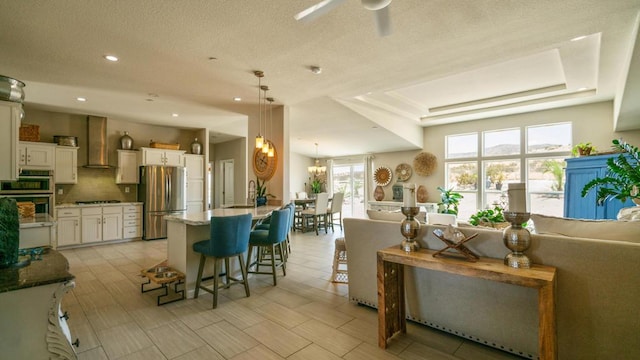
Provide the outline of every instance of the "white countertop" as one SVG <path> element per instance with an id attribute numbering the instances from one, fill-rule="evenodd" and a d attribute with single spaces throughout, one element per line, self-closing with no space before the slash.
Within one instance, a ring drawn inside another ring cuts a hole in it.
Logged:
<path id="1" fill-rule="evenodd" d="M 253 220 L 262 219 L 270 215 L 272 211 L 281 207 L 268 205 L 255 208 L 220 208 L 203 212 L 188 213 L 164 216 L 167 221 L 181 222 L 190 225 L 209 225 L 211 217 L 217 217 L 232 216 L 246 214 L 252 214 Z"/>
<path id="2" fill-rule="evenodd" d="M 53 226 L 56 222 L 54 218 L 48 214 L 36 214 L 36 216 L 31 218 L 20 218 L 19 220 L 20 228 L 30 228 L 34 227 Z"/>
<path id="3" fill-rule="evenodd" d="M 66 208 L 81 207 L 85 207 L 92 206 L 90 207 L 103 206 L 116 206 L 129 205 L 133 205 L 144 204 L 141 202 L 122 202 L 118 203 L 105 203 L 89 204 L 85 204 L 67 203 L 55 204 L 56 208 Z"/>

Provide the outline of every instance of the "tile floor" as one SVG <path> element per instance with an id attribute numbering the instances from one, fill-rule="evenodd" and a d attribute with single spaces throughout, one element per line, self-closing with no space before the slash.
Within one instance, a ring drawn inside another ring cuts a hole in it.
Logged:
<path id="1" fill-rule="evenodd" d="M 279 276 L 277 288 L 271 285 L 271 275 L 253 275 L 250 279 L 251 296 L 247 298 L 241 285 L 220 292 L 217 310 L 212 310 L 212 295 L 205 293 L 198 298 L 157 306 L 154 294 L 140 292 L 140 270 L 166 259 L 166 240 L 129 242 L 65 250 L 60 251 L 69 259 L 70 270 L 76 277 L 76 288 L 65 296 L 62 307 L 70 314 L 69 326 L 74 339 L 79 338 L 78 356 L 80 360 L 99 359 L 145 360 L 168 359 L 228 359 L 239 360 L 262 359 L 320 360 L 343 359 L 404 359 L 408 360 L 421 359 L 518 359 L 518 357 L 413 323 L 408 323 L 407 335 L 394 339 L 387 351 L 377 348 L 377 310 L 348 302 L 348 285 L 330 283 L 334 238 L 341 235 L 338 230 L 335 234 L 295 233 L 292 237 L 292 252 L 287 267 L 287 277 Z"/>

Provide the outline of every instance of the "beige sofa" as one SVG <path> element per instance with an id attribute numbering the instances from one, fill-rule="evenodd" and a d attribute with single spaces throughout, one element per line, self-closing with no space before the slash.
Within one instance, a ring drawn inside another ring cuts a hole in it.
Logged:
<path id="1" fill-rule="evenodd" d="M 627 229 L 615 233 L 619 240 L 606 240 L 550 234 L 532 234 L 532 245 L 527 253 L 534 263 L 557 267 L 556 317 L 557 322 L 558 358 L 563 360 L 584 359 L 640 359 L 640 221 L 614 225 L 617 230 L 623 224 Z M 537 290 L 421 269 L 409 268 L 405 271 L 407 318 L 485 344 L 529 358 L 537 358 L 538 313 L 537 315 Z M 345 218 L 344 222 L 349 278 L 349 296 L 352 301 L 373 307 L 377 307 L 376 250 L 401 244 L 399 221 Z M 502 241 L 502 231 L 460 225 L 460 229 L 467 235 L 478 232 L 478 236 L 466 244 L 482 257 L 503 258 L 508 252 Z M 431 233 L 436 228 L 445 228 L 439 225 L 423 225 L 418 240 L 423 248 L 440 249 L 445 245 Z M 595 235 L 607 235 L 595 229 L 612 225 L 596 222 L 581 222 L 568 227 Z M 541 228 L 548 227 L 559 228 L 558 222 L 566 219 L 549 219 L 537 217 Z M 563 234 L 571 231 L 556 231 Z"/>

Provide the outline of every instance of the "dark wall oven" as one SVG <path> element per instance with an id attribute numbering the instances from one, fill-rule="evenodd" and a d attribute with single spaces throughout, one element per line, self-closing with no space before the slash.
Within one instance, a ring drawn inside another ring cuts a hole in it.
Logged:
<path id="1" fill-rule="evenodd" d="M 54 190 L 53 176 L 51 171 L 43 170 L 22 170 L 17 180 L 13 181 L 0 181 L 0 195 L 17 194 L 35 194 L 48 193 L 53 194 Z"/>
<path id="2" fill-rule="evenodd" d="M 35 210 L 36 214 L 46 214 L 53 215 L 54 193 L 54 189 L 53 172 L 44 170 L 23 170 L 16 181 L 0 181 L 0 197 L 14 198 L 18 202 L 33 202 L 35 206 Z"/>

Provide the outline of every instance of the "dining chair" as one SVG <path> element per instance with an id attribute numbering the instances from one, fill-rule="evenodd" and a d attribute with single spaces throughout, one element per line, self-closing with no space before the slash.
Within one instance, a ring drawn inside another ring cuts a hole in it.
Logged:
<path id="1" fill-rule="evenodd" d="M 217 308 L 218 292 L 219 288 L 228 288 L 234 284 L 243 284 L 245 289 L 246 296 L 249 297 L 250 293 L 244 259 L 244 254 L 248 248 L 251 229 L 252 218 L 252 214 L 243 214 L 234 216 L 212 217 L 210 224 L 210 238 L 197 242 L 192 245 L 193 251 L 200 253 L 200 259 L 194 297 L 197 298 L 200 289 L 213 294 L 213 308 Z M 231 268 L 230 269 L 229 258 L 237 257 L 239 262 L 242 279 L 237 279 L 230 276 Z M 214 272 L 212 277 L 203 278 L 203 271 L 207 257 L 213 258 L 214 262 Z M 211 289 L 202 285 L 202 281 L 213 279 L 213 288 Z M 219 279 L 223 275 L 226 279 L 225 283 L 220 286 Z M 222 263 L 224 259 L 225 273 L 221 273 Z"/>
<path id="2" fill-rule="evenodd" d="M 258 229 L 250 231 L 247 266 L 247 273 L 260 274 L 272 274 L 274 286 L 277 285 L 277 278 L 276 270 L 279 266 L 283 272 L 283 276 L 286 276 L 286 259 L 283 247 L 285 242 L 290 220 L 290 211 L 287 207 L 282 209 L 273 211 L 271 216 L 269 230 L 262 230 Z M 271 272 L 264 271 L 260 271 L 260 266 L 271 266 Z M 256 260 L 253 261 L 252 255 L 254 247 L 256 250 Z M 268 258 L 262 255 L 265 251 L 268 255 Z M 255 270 L 250 269 L 255 265 Z M 276 258 L 279 254 L 279 259 Z"/>
<path id="3" fill-rule="evenodd" d="M 340 192 L 334 194 L 331 201 L 331 205 L 328 206 L 327 213 L 328 220 L 331 227 L 332 231 L 334 231 L 334 215 L 338 214 L 339 216 L 337 224 L 340 226 L 341 230 L 343 229 L 342 224 L 342 209 L 344 197 L 344 193 Z"/>
<path id="4" fill-rule="evenodd" d="M 302 211 L 303 221 L 303 232 L 307 229 L 311 219 L 313 222 L 313 226 L 317 235 L 320 235 L 318 230 L 321 225 L 323 225 L 326 233 L 328 233 L 326 221 L 327 216 L 328 200 L 328 193 L 318 193 L 316 195 L 315 204 L 314 208 L 310 208 Z"/>

